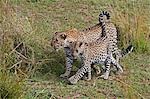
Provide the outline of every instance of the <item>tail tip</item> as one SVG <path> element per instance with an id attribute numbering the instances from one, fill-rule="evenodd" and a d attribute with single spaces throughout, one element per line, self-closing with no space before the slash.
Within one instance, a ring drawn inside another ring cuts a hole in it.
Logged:
<path id="1" fill-rule="evenodd" d="M 134 48 L 133 45 L 129 45 L 127 49 L 129 52 L 132 52 Z"/>

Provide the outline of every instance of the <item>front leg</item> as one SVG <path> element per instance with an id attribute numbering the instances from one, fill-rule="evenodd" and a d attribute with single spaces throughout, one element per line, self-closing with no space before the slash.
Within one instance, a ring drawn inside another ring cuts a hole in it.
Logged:
<path id="1" fill-rule="evenodd" d="M 66 56 L 66 69 L 65 73 L 60 75 L 61 78 L 68 78 L 70 74 L 72 69 L 73 59 L 73 55 L 71 50 L 69 49 L 71 48 L 64 48 L 64 49 Z"/>
<path id="2" fill-rule="evenodd" d="M 79 68 L 83 67 L 84 65 L 84 58 L 81 54 L 79 57 L 80 57 L 80 61 Z M 88 80 L 88 76 L 89 74 L 85 75 L 83 77 L 84 80 Z"/>
<path id="3" fill-rule="evenodd" d="M 91 78 L 91 66 L 89 66 L 88 74 L 83 76 L 83 79 L 88 81 L 91 80 L 92 76 Z M 100 68 L 99 68 L 96 66 L 92 66 L 96 71 L 97 74 L 100 74 Z M 80 56 L 81 66 L 82 68 L 84 65 L 84 57 Z"/>
<path id="4" fill-rule="evenodd" d="M 113 65 L 115 65 L 121 74 L 122 72 L 123 74 L 123 69 L 117 60 L 112 56 L 111 58 L 112 60 Z"/>
<path id="5" fill-rule="evenodd" d="M 90 64 L 86 64 L 78 70 L 75 75 L 74 75 L 68 79 L 69 83 L 72 84 L 76 84 L 79 79 L 80 81 L 80 77 L 81 79 L 87 71 L 88 73 L 88 79 L 91 79 L 91 73 L 90 74 L 89 71 L 92 72 L 90 70 L 90 66 L 91 68 Z"/>

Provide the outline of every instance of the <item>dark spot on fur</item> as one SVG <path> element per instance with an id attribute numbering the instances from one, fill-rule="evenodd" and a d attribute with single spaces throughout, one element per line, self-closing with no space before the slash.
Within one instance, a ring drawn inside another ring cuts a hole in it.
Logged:
<path id="1" fill-rule="evenodd" d="M 79 47 L 82 47 L 80 46 L 84 43 L 80 42 Z"/>
<path id="2" fill-rule="evenodd" d="M 85 43 L 86 46 L 88 46 L 88 43 Z"/>
<path id="3" fill-rule="evenodd" d="M 78 53 L 78 50 L 75 51 Z"/>

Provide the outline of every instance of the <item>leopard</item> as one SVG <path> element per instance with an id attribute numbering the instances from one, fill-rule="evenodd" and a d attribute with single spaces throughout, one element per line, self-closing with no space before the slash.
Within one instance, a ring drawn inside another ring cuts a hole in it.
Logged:
<path id="1" fill-rule="evenodd" d="M 113 53 L 116 51 L 118 51 L 117 42 L 117 31 L 115 26 L 114 25 L 114 24 L 107 20 L 108 21 L 105 21 L 101 20 L 104 21 L 100 23 L 102 24 L 103 31 L 105 34 L 104 38 L 102 37 L 97 40 L 93 43 L 92 44 L 88 42 L 87 40 L 88 40 L 85 34 L 83 37 L 79 36 L 80 37 L 76 40 L 80 41 L 80 45 L 75 47 L 75 52 L 79 54 L 74 54 L 74 56 L 83 56 L 84 62 L 84 66 L 80 69 L 79 69 L 75 75 L 69 78 L 70 83 L 73 84 L 77 83 L 77 82 L 84 74 L 84 73 L 88 72 L 88 80 L 92 79 L 91 78 L 91 65 L 96 64 L 94 63 L 98 63 L 100 64 L 105 63 L 106 71 L 101 77 L 105 78 L 103 79 L 108 79 L 109 74 L 110 70 L 110 63 L 113 63 L 122 73 L 123 71 L 123 70 L 121 66 L 119 65 L 118 60 L 115 60 L 114 56 L 113 58 Z M 132 51 L 133 47 L 131 46 L 129 46 L 127 50 L 127 53 L 131 53 L 129 52 Z M 72 42 L 69 37 L 68 41 L 69 40 L 67 44 L 71 43 Z M 87 43 L 82 46 L 82 44 L 83 42 L 87 42 L 89 43 Z M 107 12 L 104 12 L 102 13 L 107 15 Z M 66 44 L 66 41 L 65 42 Z"/>
<path id="2" fill-rule="evenodd" d="M 118 37 L 116 36 L 118 36 L 117 29 L 114 23 L 111 22 L 109 13 L 106 11 L 102 11 L 102 13 L 100 13 L 99 18 L 99 23 L 101 24 L 102 28 L 102 37 L 106 37 L 105 36 L 109 37 L 110 47 L 110 51 L 111 49 L 114 55 L 115 53 L 115 56 L 118 63 L 119 61 L 119 59 L 124 56 L 123 52 L 122 54 L 121 51 L 118 47 L 118 43 L 117 45 L 118 41 Z M 121 72 L 123 72 L 122 70 Z"/>
<path id="3" fill-rule="evenodd" d="M 69 44 L 64 46 L 66 47 L 72 45 L 73 42 L 76 42 L 74 46 L 74 50 L 73 55 L 75 57 L 82 57 L 83 63 L 82 67 L 77 72 L 74 76 L 70 77 L 69 80 L 70 84 L 75 84 L 80 78 L 81 77 L 87 72 L 83 70 L 88 70 L 88 74 L 86 80 L 91 80 L 91 67 L 96 66 L 96 64 L 106 65 L 105 66 L 105 73 L 99 77 L 102 77 L 100 78 L 108 79 L 110 70 L 110 65 L 111 63 L 118 69 L 123 72 L 122 66 L 119 63 L 113 56 L 113 53 L 111 47 L 112 47 L 111 43 L 113 42 L 110 42 L 111 36 L 100 38 L 97 40 L 93 42 L 86 42 L 88 41 L 86 37 L 82 37 L 80 33 L 80 35 L 77 40 L 74 41 L 74 38 L 71 39 L 69 36 L 70 41 L 67 42 L 70 42 L 66 44 Z M 131 45 L 128 47 L 127 47 L 123 54 L 125 55 L 129 53 L 133 50 L 133 46 Z M 84 33 L 82 35 L 85 36 Z"/>
<path id="4" fill-rule="evenodd" d="M 97 28 L 101 26 L 98 25 L 90 29 L 90 31 L 88 30 L 87 29 L 85 33 L 85 29 L 84 32 L 80 31 L 79 32 L 76 28 L 70 29 L 70 30 L 66 32 L 68 36 L 66 38 L 64 42 L 64 46 L 63 46 L 65 51 L 69 51 L 65 53 L 68 53 L 71 55 L 69 57 L 68 54 L 66 55 L 67 59 L 67 60 L 71 59 L 73 59 L 71 60 L 79 58 L 81 63 L 81 67 L 83 63 L 82 58 L 81 56 L 77 57 L 74 57 L 73 54 L 74 50 L 74 46 L 76 42 L 75 41 L 80 38 L 80 40 L 84 41 L 85 40 L 87 39 L 85 38 L 81 38 L 84 37 L 85 37 L 85 35 L 91 38 L 88 39 L 88 41 L 95 41 L 93 40 L 98 39 L 98 36 L 95 35 L 99 35 L 100 37 L 100 32 L 102 31 Z M 66 72 L 64 74 L 60 75 L 60 77 L 65 78 L 67 78 L 70 74 L 72 67 L 73 61 L 72 62 L 71 61 L 72 60 L 66 62 Z M 96 70 L 96 74 L 99 75 L 101 71 L 99 67 L 94 65 L 92 67 Z M 69 63 L 72 65 L 68 66 L 67 66 L 69 62 L 70 62 L 72 63 Z M 71 41 L 68 43 L 66 42 Z M 94 36 L 93 34 L 94 32 Z M 68 44 L 70 45 L 67 45 Z"/>
<path id="5" fill-rule="evenodd" d="M 89 39 L 87 40 L 91 42 L 95 41 L 101 37 L 103 37 L 103 36 L 105 32 L 102 30 L 104 30 L 102 26 L 102 21 L 101 23 L 102 19 L 101 21 L 99 17 L 99 23 L 89 28 L 84 29 L 82 30 L 78 30 L 74 28 L 75 29 L 70 29 L 66 31 L 60 32 L 56 32 L 52 39 L 51 44 L 51 45 L 57 52 L 60 49 L 64 48 L 65 53 L 66 57 L 66 71 L 65 73 L 60 75 L 60 77 L 65 78 L 67 78 L 70 74 L 72 67 L 73 61 L 75 57 L 73 55 L 74 48 L 73 47 L 75 46 L 73 46 L 78 37 L 80 37 L 82 35 L 88 35 L 85 37 Z M 124 56 L 125 54 L 126 56 L 126 51 L 125 53 L 126 49 L 125 51 L 120 51 L 120 53 L 121 53 L 119 58 Z M 67 45 L 67 42 L 74 42 L 74 43 L 68 46 L 65 45 L 64 47 L 65 42 Z M 98 70 L 97 74 L 101 73 L 100 72 L 100 70 Z M 81 39 L 83 40 L 86 38 Z M 107 16 L 108 18 L 108 15 Z"/>
<path id="6" fill-rule="evenodd" d="M 76 39 L 79 34 L 80 36 L 80 32 L 84 32 L 85 34 L 89 36 L 90 40 L 93 41 L 97 39 L 98 39 L 101 34 L 102 30 L 100 24 L 97 24 L 92 27 L 88 28 L 87 28 L 83 30 L 79 30 L 75 28 L 70 29 L 62 32 L 56 32 L 53 37 L 51 41 L 51 46 L 57 51 L 58 51 L 63 48 L 66 56 L 65 61 L 66 59 L 66 69 L 65 73 L 60 75 L 61 78 L 68 78 L 68 76 L 69 76 L 72 69 L 72 67 L 73 61 L 77 58 L 74 58 L 73 53 L 73 43 L 72 45 L 68 47 L 64 47 L 64 45 L 65 39 L 70 37 L 71 39 L 72 37 Z M 98 76 L 100 73 L 100 68 L 96 66 L 92 66 L 95 67 L 96 73 Z M 82 62 L 81 63 L 82 65 Z"/>
<path id="7" fill-rule="evenodd" d="M 91 43 L 84 42 L 79 40 L 80 41 L 77 41 L 74 52 L 74 56 L 82 56 L 84 61 L 84 66 L 83 66 L 77 71 L 75 75 L 71 76 L 68 80 L 70 85 L 71 84 L 76 84 L 78 80 L 83 77 L 85 73 L 89 73 L 88 74 L 87 80 L 91 80 L 91 66 L 96 64 L 100 64 L 105 65 L 106 69 L 105 73 L 102 75 L 101 76 L 102 78 L 107 79 L 108 79 L 110 71 L 110 65 L 111 63 L 116 66 L 120 68 L 121 69 L 122 69 L 120 65 L 115 59 L 112 54 L 112 52 L 109 48 L 109 39 L 105 37 L 102 39 L 100 39 L 95 42 L 91 42 Z"/>
<path id="8" fill-rule="evenodd" d="M 74 57 L 82 56 L 83 57 L 82 60 L 84 61 L 84 65 L 77 71 L 75 75 L 71 76 L 68 80 L 70 85 L 71 84 L 76 84 L 80 78 L 81 78 L 86 74 L 84 73 L 88 73 L 87 78 L 87 80 L 91 80 L 92 76 L 91 78 L 91 66 L 96 65 L 94 64 L 98 64 L 105 65 L 105 69 L 106 67 L 104 74 L 103 73 L 100 77 L 106 80 L 107 79 L 109 78 L 110 70 L 110 68 L 111 64 L 112 64 L 121 70 L 122 70 L 122 67 L 117 60 L 113 57 L 113 53 L 111 47 L 110 40 L 110 36 L 106 36 L 104 37 L 99 39 L 94 42 L 90 42 L 88 43 L 85 41 L 79 39 L 75 42 L 77 42 L 75 46 L 74 53 L 73 52 Z M 126 53 L 129 53 L 133 47 L 131 44 L 126 50 Z"/>

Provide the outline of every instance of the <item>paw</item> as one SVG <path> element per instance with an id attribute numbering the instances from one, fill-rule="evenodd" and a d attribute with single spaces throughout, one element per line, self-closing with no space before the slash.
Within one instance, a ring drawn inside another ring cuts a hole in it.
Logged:
<path id="1" fill-rule="evenodd" d="M 100 78 L 104 78 L 104 74 L 100 76 Z"/>
<path id="2" fill-rule="evenodd" d="M 86 81 L 90 81 L 92 79 L 87 77 L 86 80 Z"/>
<path id="3" fill-rule="evenodd" d="M 104 78 L 106 81 L 108 78 L 108 76 L 105 75 Z"/>
<path id="4" fill-rule="evenodd" d="M 72 85 L 77 83 L 78 80 L 75 79 L 74 76 L 71 77 L 67 80 L 69 81 L 68 84 Z"/>
<path id="5" fill-rule="evenodd" d="M 123 69 L 121 69 L 117 72 L 122 73 L 123 73 Z"/>
<path id="6" fill-rule="evenodd" d="M 68 78 L 70 76 L 68 74 L 64 73 L 65 74 L 61 74 L 60 77 L 63 78 Z"/>
<path id="7" fill-rule="evenodd" d="M 123 73 L 123 70 L 119 70 L 114 74 L 119 75 Z"/>
<path id="8" fill-rule="evenodd" d="M 99 77 L 102 78 L 106 80 L 107 78 L 108 80 L 108 75 L 104 74 Z"/>
<path id="9" fill-rule="evenodd" d="M 101 74 L 101 70 L 97 70 L 96 73 L 96 75 L 100 75 Z"/>
<path id="10" fill-rule="evenodd" d="M 123 69 L 121 68 L 117 70 L 116 74 L 119 74 L 123 73 Z"/>
<path id="11" fill-rule="evenodd" d="M 90 78 L 85 76 L 84 75 L 83 80 L 90 81 L 92 79 Z"/>

